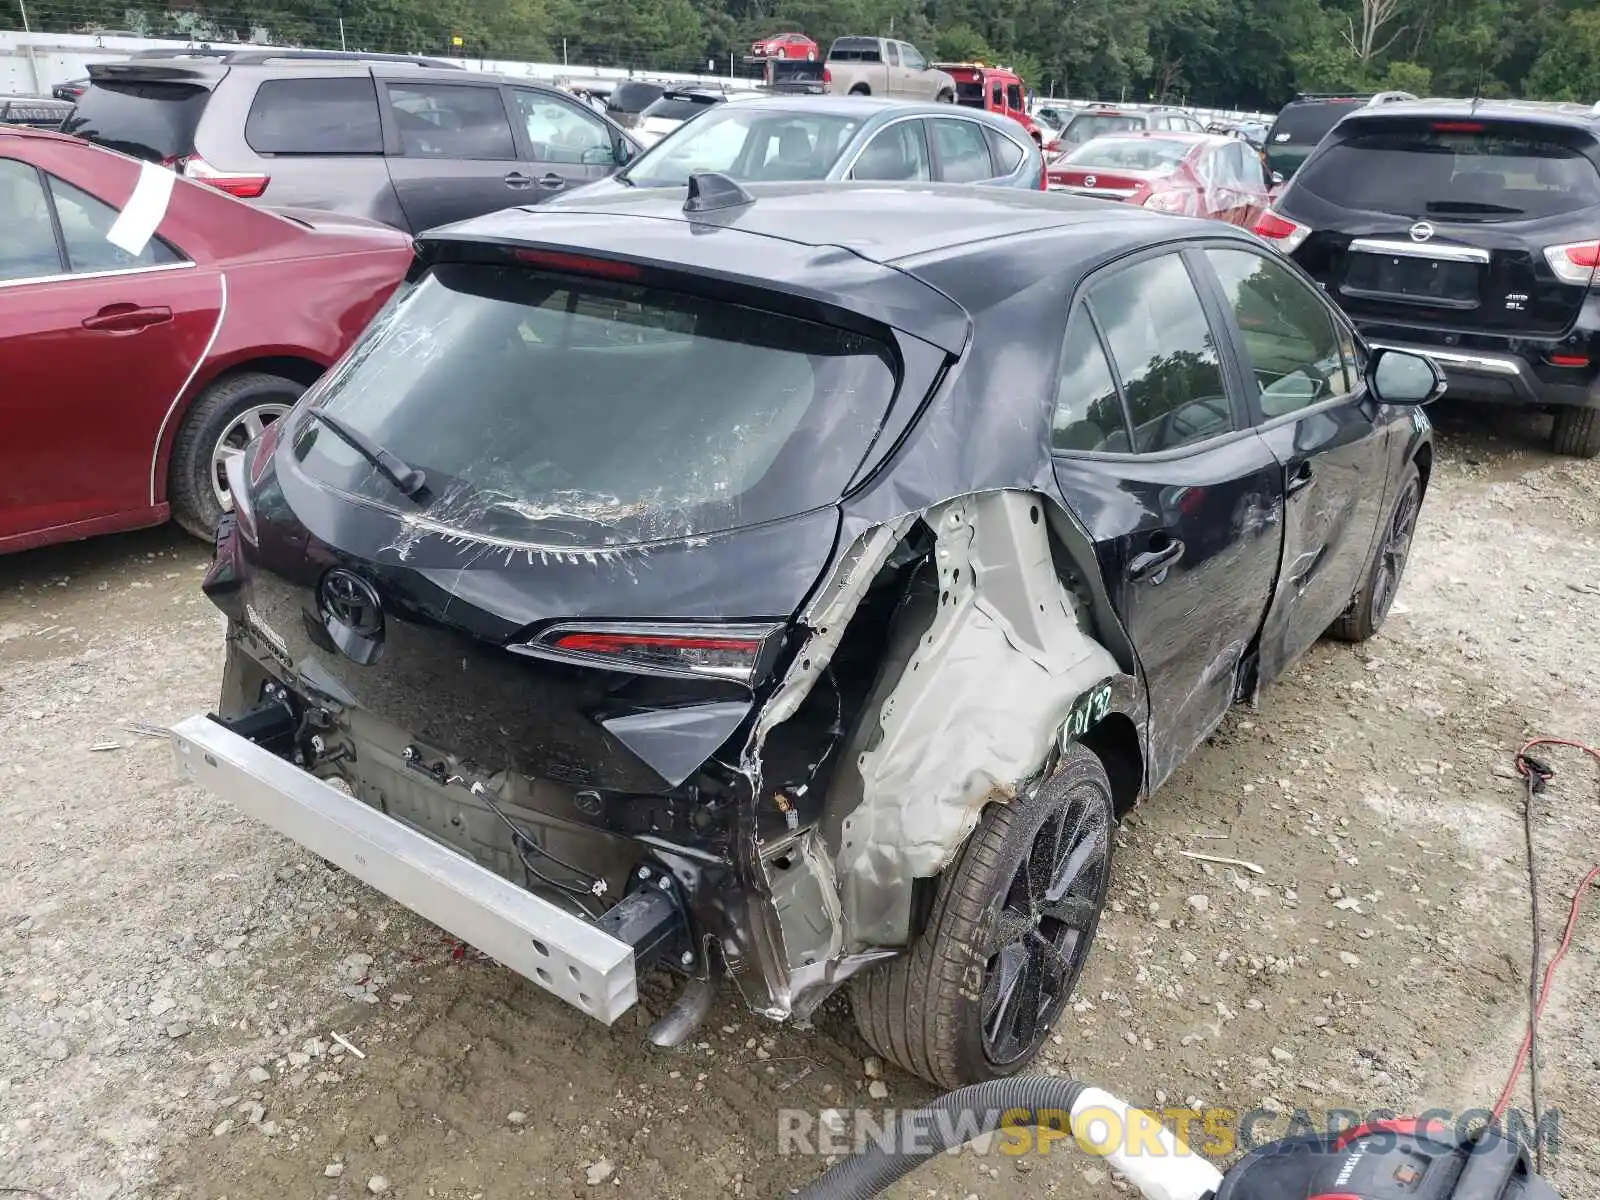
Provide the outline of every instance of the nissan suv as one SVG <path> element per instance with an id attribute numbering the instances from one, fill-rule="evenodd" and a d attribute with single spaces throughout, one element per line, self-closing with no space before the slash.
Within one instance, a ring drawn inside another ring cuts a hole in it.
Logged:
<path id="1" fill-rule="evenodd" d="M 1308 158 L 1255 229 L 1312 275 L 1355 321 L 1372 346 L 1397 346 L 1424 353 L 1445 370 L 1452 396 L 1553 410 L 1555 452 L 1588 459 L 1600 454 L 1600 113 L 1589 106 L 1512 101 L 1428 100 L 1363 108 L 1345 116 Z"/>
<path id="2" fill-rule="evenodd" d="M 533 204 L 612 173 L 640 149 L 620 127 L 572 96 L 552 87 L 400 56 L 345 56 L 324 52 L 240 51 L 208 56 L 145 57 L 90 66 L 90 85 L 62 129 L 136 157 L 160 162 L 242 199 L 278 206 L 322 209 L 366 217 L 412 232 L 505 208 Z"/>

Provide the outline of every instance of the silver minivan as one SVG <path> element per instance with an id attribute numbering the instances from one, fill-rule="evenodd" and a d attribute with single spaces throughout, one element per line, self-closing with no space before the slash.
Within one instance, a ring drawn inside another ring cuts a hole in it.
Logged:
<path id="1" fill-rule="evenodd" d="M 366 217 L 413 232 L 512 206 L 534 204 L 609 175 L 636 156 L 641 146 L 616 124 L 570 94 L 546 85 L 466 70 L 425 59 L 316 52 L 238 51 L 202 57 L 141 58 L 90 66 L 90 85 L 61 128 L 104 146 L 165 165 L 245 200 L 276 206 L 328 210 Z"/>

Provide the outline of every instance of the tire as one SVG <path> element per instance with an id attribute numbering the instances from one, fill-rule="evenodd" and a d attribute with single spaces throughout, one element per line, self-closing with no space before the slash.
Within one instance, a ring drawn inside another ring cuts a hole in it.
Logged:
<path id="1" fill-rule="evenodd" d="M 1114 809 L 1110 784 L 1100 759 L 1076 742 L 1066 750 L 1056 770 L 1032 796 L 988 808 L 952 867 L 941 877 L 926 926 L 905 953 L 854 978 L 849 986 L 858 1030 L 877 1053 L 944 1089 L 1016 1074 L 1029 1064 L 1064 1008 L 1089 954 L 1109 883 Z M 1070 916 L 1070 925 L 1044 915 L 1028 897 L 1041 891 L 1061 895 L 1051 906 Z M 1043 852 L 1053 866 L 1032 890 L 1025 864 Z M 1031 986 L 1039 987 L 1031 1037 L 1025 1015 Z M 1079 873 L 1069 876 L 1066 869 L 1081 858 Z"/>
<path id="2" fill-rule="evenodd" d="M 786 47 L 780 45 L 777 49 L 775 57 L 779 59 L 787 59 L 788 56 Z"/>
<path id="3" fill-rule="evenodd" d="M 858 84 L 851 88 L 849 94 L 854 95 L 866 96 L 871 94 L 869 85 L 863 84 Z"/>
<path id="4" fill-rule="evenodd" d="M 284 377 L 259 372 L 245 372 L 216 381 L 205 390 L 188 411 L 176 435 L 170 463 L 168 495 L 173 517 L 186 531 L 204 540 L 212 540 L 220 517 L 230 506 L 220 486 L 212 483 L 224 458 L 230 453 L 241 451 L 250 438 L 266 425 L 286 414 L 305 389 L 303 385 Z"/>
<path id="5" fill-rule="evenodd" d="M 1552 450 L 1559 455 L 1593 460 L 1600 453 L 1600 408 L 1561 407 L 1556 410 L 1552 440 Z"/>
<path id="6" fill-rule="evenodd" d="M 808 50 L 806 54 L 806 61 L 811 62 L 815 61 L 818 53 L 814 50 Z"/>
<path id="7" fill-rule="evenodd" d="M 1401 479 L 1399 492 L 1382 531 L 1382 537 L 1360 586 L 1347 609 L 1327 631 L 1335 639 L 1354 643 L 1365 642 L 1378 632 L 1391 607 L 1400 584 L 1408 557 L 1422 498 L 1421 476 L 1415 464 L 1409 462 Z"/>
<path id="8" fill-rule="evenodd" d="M 955 104 L 955 94 L 947 89 L 938 93 L 936 97 L 936 102 L 944 104 Z"/>

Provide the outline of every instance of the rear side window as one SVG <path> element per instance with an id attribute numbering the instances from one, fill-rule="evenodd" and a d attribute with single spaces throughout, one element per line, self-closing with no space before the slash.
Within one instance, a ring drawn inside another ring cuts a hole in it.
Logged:
<path id="1" fill-rule="evenodd" d="M 993 130 L 986 130 L 990 146 L 1001 175 L 1010 175 L 1020 168 L 1025 156 L 1023 148 L 1016 142 Z"/>
<path id="2" fill-rule="evenodd" d="M 858 333 L 714 299 L 633 284 L 482 265 L 443 264 L 363 334 L 354 351 L 318 386 L 317 402 L 428 475 L 422 517 L 446 528 L 546 546 L 599 547 L 714 532 L 798 514 L 836 501 L 869 448 L 892 401 L 897 379 L 887 347 Z M 291 451 L 309 475 L 384 505 L 408 506 L 365 461 L 310 420 L 296 430 Z"/>
<path id="3" fill-rule="evenodd" d="M 1173 449 L 1223 434 L 1235 428 L 1232 408 L 1224 388 L 1215 338 L 1188 270 L 1179 255 L 1167 254 L 1137 263 L 1093 287 L 1088 303 L 1101 327 L 1123 385 L 1133 429 L 1135 451 L 1147 453 Z"/>
<path id="4" fill-rule="evenodd" d="M 211 93 L 199 85 L 167 82 L 118 82 L 94 80 L 62 127 L 65 131 L 136 158 L 157 162 L 169 162 L 194 152 L 193 135 Z"/>
<path id="5" fill-rule="evenodd" d="M 928 123 L 932 126 L 940 164 L 940 179 L 946 182 L 974 182 L 994 178 L 995 174 L 983 128 L 974 122 L 965 120 L 935 119 Z"/>
<path id="6" fill-rule="evenodd" d="M 1437 216 L 1480 221 L 1534 219 L 1572 213 L 1600 206 L 1600 173 L 1574 143 L 1556 133 L 1531 127 L 1477 122 L 1420 122 L 1407 120 L 1346 132 L 1307 162 L 1294 185 L 1342 207 L 1414 217 Z"/>
<path id="7" fill-rule="evenodd" d="M 179 256 L 158 238 L 152 238 L 137 256 L 107 241 L 107 236 L 120 213 L 111 206 L 62 180 L 50 176 L 49 186 L 67 255 L 69 269 L 75 273 L 113 271 L 180 262 Z"/>
<path id="8" fill-rule="evenodd" d="M 390 84 L 388 89 L 400 135 L 403 153 L 409 157 L 468 159 L 513 159 L 516 155 L 512 130 L 498 87 L 445 84 Z"/>
<path id="9" fill-rule="evenodd" d="M 383 142 L 375 88 L 370 77 L 266 80 L 259 85 L 245 123 L 245 140 L 254 152 L 265 154 L 382 154 Z"/>
<path id="10" fill-rule="evenodd" d="M 882 49 L 878 40 L 867 38 L 840 38 L 833 43 L 828 54 L 829 59 L 837 61 L 881 62 Z"/>
<path id="11" fill-rule="evenodd" d="M 1129 441 L 1123 408 L 1106 355 L 1087 311 L 1080 309 L 1072 318 L 1063 352 L 1052 425 L 1052 448 L 1057 451 L 1128 452 Z"/>

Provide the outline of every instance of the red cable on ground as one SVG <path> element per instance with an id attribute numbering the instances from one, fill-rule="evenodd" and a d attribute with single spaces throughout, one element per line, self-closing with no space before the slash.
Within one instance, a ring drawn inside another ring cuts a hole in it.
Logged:
<path id="1" fill-rule="evenodd" d="M 1548 1000 L 1553 979 L 1568 950 L 1590 886 L 1600 875 L 1600 863 L 1586 874 L 1573 895 L 1568 918 L 1560 945 L 1544 971 L 1536 1011 L 1537 1017 L 1542 1017 Z M 1526 1065 L 1534 1034 L 1531 1026 L 1525 1035 L 1509 1077 L 1493 1109 L 1494 1119 L 1497 1123 L 1502 1119 Z M 1522 758 L 1533 748 L 1539 746 L 1561 746 L 1579 750 L 1600 762 L 1600 751 L 1580 742 L 1554 738 L 1537 738 L 1526 743 L 1517 754 L 1518 773 L 1526 776 L 1527 770 Z"/>

